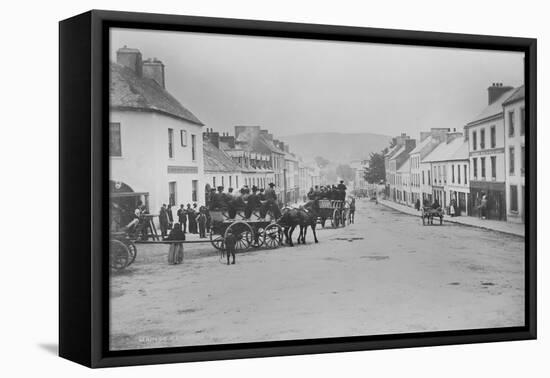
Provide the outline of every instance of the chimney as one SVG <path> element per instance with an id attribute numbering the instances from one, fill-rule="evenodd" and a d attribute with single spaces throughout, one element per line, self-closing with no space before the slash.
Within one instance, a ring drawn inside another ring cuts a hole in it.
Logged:
<path id="1" fill-rule="evenodd" d="M 445 141 L 447 144 L 449 143 L 458 137 L 462 136 L 462 132 L 456 132 L 456 128 L 455 131 L 447 133 L 445 136 Z"/>
<path id="2" fill-rule="evenodd" d="M 414 139 L 410 139 L 408 136 L 407 139 L 405 139 L 403 144 L 405 145 L 405 148 L 408 152 L 413 150 L 416 146 L 416 140 Z"/>
<path id="3" fill-rule="evenodd" d="M 227 144 L 230 149 L 234 149 L 235 147 L 235 137 L 233 136 L 228 135 L 228 133 L 223 133 L 227 135 L 222 135 L 219 140 Z"/>
<path id="4" fill-rule="evenodd" d="M 492 85 L 487 89 L 488 91 L 488 104 L 490 105 L 496 101 L 506 92 L 514 88 L 510 86 L 505 86 L 504 87 L 502 83 L 492 83 Z"/>
<path id="5" fill-rule="evenodd" d="M 208 140 L 217 148 L 219 148 L 219 143 L 220 137 L 219 132 L 210 132 L 208 135 Z"/>
<path id="6" fill-rule="evenodd" d="M 148 59 L 143 62 L 142 69 L 142 74 L 144 78 L 148 78 L 153 80 L 163 88 L 165 88 L 165 65 L 160 61 L 155 58 L 153 59 Z"/>
<path id="7" fill-rule="evenodd" d="M 139 50 L 133 48 L 129 48 L 125 45 L 124 47 L 117 50 L 117 63 L 130 69 L 135 72 L 137 76 L 142 76 L 142 56 Z"/>
<path id="8" fill-rule="evenodd" d="M 410 136 L 407 136 L 406 133 L 403 133 L 399 136 L 395 137 L 396 142 L 396 146 L 397 145 L 401 146 L 405 144 L 405 141 L 410 139 Z"/>

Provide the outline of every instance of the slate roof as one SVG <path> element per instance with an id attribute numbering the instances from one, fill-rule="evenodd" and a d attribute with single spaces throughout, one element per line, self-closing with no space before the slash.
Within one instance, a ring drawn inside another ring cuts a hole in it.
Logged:
<path id="1" fill-rule="evenodd" d="M 128 110 L 145 111 L 155 112 L 167 115 L 193 123 L 202 126 L 203 124 L 198 118 L 182 105 L 168 92 L 152 79 L 144 78 L 139 76 L 131 69 L 112 62 L 110 64 L 110 104 L 111 108 Z"/>
<path id="2" fill-rule="evenodd" d="M 213 144 L 208 141 L 203 141 L 203 148 L 204 168 L 205 172 L 240 172 L 241 168 L 236 164 L 230 156 L 223 151 L 214 146 Z"/>
<path id="3" fill-rule="evenodd" d="M 526 86 L 522 85 L 515 90 L 503 103 L 503 106 L 517 101 L 522 100 L 525 98 L 525 87 Z"/>
<path id="4" fill-rule="evenodd" d="M 408 157 L 403 163 L 400 167 L 401 168 L 397 169 L 397 173 L 409 173 L 410 169 L 410 157 Z"/>
<path id="5" fill-rule="evenodd" d="M 411 151 L 408 153 L 411 155 L 416 153 L 420 153 L 424 148 L 432 142 L 432 137 L 430 136 L 424 139 L 424 140 L 417 144 L 415 148 Z"/>
<path id="6" fill-rule="evenodd" d="M 469 156 L 468 145 L 463 136 L 460 136 L 447 143 L 444 142 L 440 144 L 429 154 L 421 161 L 424 162 L 449 161 L 456 160 L 467 160 Z"/>
<path id="7" fill-rule="evenodd" d="M 491 104 L 484 108 L 482 112 L 470 122 L 466 126 L 474 124 L 485 119 L 499 114 L 503 112 L 502 106 L 504 101 L 505 101 L 513 94 L 516 89 L 513 88 L 503 93 L 498 99 L 497 99 Z"/>

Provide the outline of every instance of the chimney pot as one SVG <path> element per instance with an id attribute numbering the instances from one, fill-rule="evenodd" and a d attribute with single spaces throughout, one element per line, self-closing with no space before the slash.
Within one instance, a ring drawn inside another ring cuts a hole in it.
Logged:
<path id="1" fill-rule="evenodd" d="M 153 80 L 163 88 L 165 88 L 165 69 L 164 65 L 161 61 L 154 58 L 153 60 L 149 59 L 143 62 L 143 77 L 148 78 Z"/>
<path id="2" fill-rule="evenodd" d="M 138 76 L 142 77 L 142 56 L 139 50 L 131 48 L 128 48 L 125 44 L 124 47 L 117 50 L 117 55 L 116 59 L 117 63 L 132 70 Z"/>

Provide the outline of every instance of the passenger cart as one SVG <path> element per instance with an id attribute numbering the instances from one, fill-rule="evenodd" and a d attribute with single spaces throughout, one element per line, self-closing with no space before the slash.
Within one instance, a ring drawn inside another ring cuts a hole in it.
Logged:
<path id="1" fill-rule="evenodd" d="M 210 240 L 212 245 L 219 250 L 223 250 L 224 241 L 230 231 L 235 236 L 236 240 L 235 248 L 237 252 L 241 252 L 246 251 L 253 247 L 256 248 L 264 247 L 270 249 L 279 247 L 283 241 L 283 230 L 281 226 L 277 224 L 273 216 L 268 211 L 265 217 L 261 217 L 260 210 L 254 210 L 249 218 L 246 218 L 244 209 L 238 209 L 234 219 L 230 219 L 228 210 L 210 210 L 211 221 Z"/>
<path id="2" fill-rule="evenodd" d="M 428 225 L 433 225 L 433 219 L 438 216 L 440 223 L 438 224 L 442 225 L 443 221 L 444 214 L 442 209 L 440 208 L 435 209 L 430 207 L 424 207 L 423 206 L 421 215 L 422 221 L 423 226 Z"/>
<path id="3" fill-rule="evenodd" d="M 334 200 L 322 199 L 318 201 L 319 207 L 319 216 L 318 223 L 319 221 L 324 229 L 327 220 L 330 220 L 332 227 L 336 228 L 345 226 L 345 218 L 346 212 L 344 208 L 344 201 L 340 200 Z"/>

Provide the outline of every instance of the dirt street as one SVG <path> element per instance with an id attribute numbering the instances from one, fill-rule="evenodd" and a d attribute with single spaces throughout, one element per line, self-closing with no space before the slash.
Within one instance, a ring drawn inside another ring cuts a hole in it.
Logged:
<path id="1" fill-rule="evenodd" d="M 358 200 L 355 224 L 339 229 L 318 229 L 319 244 L 314 243 L 310 231 L 306 246 L 284 247 L 274 250 L 257 250 L 237 255 L 237 265 L 224 265 L 210 244 L 195 244 L 186 246 L 184 264 L 177 266 L 167 265 L 167 245 L 138 245 L 138 258 L 125 271 L 111 275 L 111 349 L 119 349 L 280 340 L 512 326 L 522 325 L 524 320 L 524 239 L 495 232 L 453 224 L 423 227 L 419 218 L 406 215 L 365 200 Z"/>

